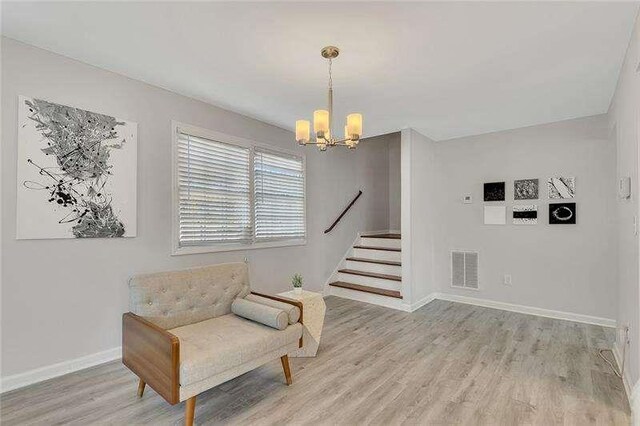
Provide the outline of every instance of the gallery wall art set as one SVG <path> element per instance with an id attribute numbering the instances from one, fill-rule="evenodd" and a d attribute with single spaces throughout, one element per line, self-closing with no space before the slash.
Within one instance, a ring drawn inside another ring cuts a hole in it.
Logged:
<path id="1" fill-rule="evenodd" d="M 555 200 L 574 199 L 576 190 L 575 177 L 550 177 L 547 181 L 547 191 L 549 200 Z M 569 224 L 576 224 L 577 211 L 575 202 L 550 202 L 548 206 L 549 217 L 547 222 L 552 225 Z M 515 201 L 539 200 L 539 179 L 521 179 L 514 181 L 514 188 L 513 195 Z M 536 225 L 538 221 L 538 204 L 522 204 L 512 206 L 513 225 Z M 484 225 L 506 225 L 506 205 L 484 204 Z M 506 182 L 490 182 L 484 184 L 484 203 L 504 202 L 506 198 Z"/>

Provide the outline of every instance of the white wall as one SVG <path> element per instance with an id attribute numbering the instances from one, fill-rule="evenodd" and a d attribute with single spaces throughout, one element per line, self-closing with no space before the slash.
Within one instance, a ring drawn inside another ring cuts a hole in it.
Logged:
<path id="1" fill-rule="evenodd" d="M 291 132 L 21 43 L 2 38 L 2 318 L 2 377 L 118 347 L 120 343 L 121 314 L 128 310 L 128 278 L 134 274 L 249 259 L 253 286 L 258 290 L 272 292 L 288 290 L 293 272 L 303 273 L 307 289 L 321 291 L 325 281 L 358 231 L 384 229 L 388 226 L 388 152 L 386 146 L 362 143 L 355 153 L 341 148 L 321 155 L 313 148 L 297 148 L 307 154 L 308 242 L 306 246 L 171 257 L 171 119 L 281 147 L 296 149 Z M 16 163 L 18 95 L 32 96 L 108 114 L 138 123 L 138 237 L 129 239 L 97 240 L 16 240 Z M 359 188 L 365 192 L 355 211 L 327 237 L 322 233 Z"/>
<path id="2" fill-rule="evenodd" d="M 442 292 L 610 319 L 614 319 L 616 314 L 615 290 L 616 286 L 615 145 L 609 141 L 606 115 L 441 142 L 436 147 L 438 185 L 436 231 L 436 280 Z M 548 225 L 548 205 L 550 201 L 547 194 L 546 179 L 552 176 L 575 176 L 577 212 L 577 225 Z M 480 291 L 451 288 L 450 283 L 450 253 L 452 249 L 478 250 L 480 262 Z M 507 224 L 503 226 L 483 225 L 483 182 L 506 181 L 506 203 L 487 203 L 491 205 L 503 204 L 507 206 Z M 537 177 L 540 181 L 539 199 L 535 201 L 513 201 L 513 180 Z M 538 224 L 534 226 L 513 225 L 511 214 L 512 205 L 538 204 Z M 461 199 L 466 193 L 473 196 L 473 204 L 463 204 Z M 503 285 L 504 274 L 512 275 L 513 286 Z"/>
<path id="3" fill-rule="evenodd" d="M 402 293 L 404 298 L 410 305 L 420 303 L 423 299 L 437 290 L 437 285 L 434 265 L 436 245 L 435 230 L 439 225 L 436 221 L 436 212 L 439 207 L 434 201 L 437 195 L 438 178 L 436 174 L 436 143 L 432 140 L 412 129 L 403 129 L 401 133 L 401 148 L 402 168 L 401 172 L 402 198 L 401 202 L 402 232 L 402 260 L 403 270 Z"/>
<path id="4" fill-rule="evenodd" d="M 320 155 L 324 163 L 324 176 L 318 176 L 315 183 L 323 192 L 320 199 L 325 211 L 324 229 L 328 228 L 361 189 L 363 193 L 356 203 L 330 233 L 324 235 L 322 252 L 318 254 L 325 259 L 322 276 L 327 280 L 344 256 L 346 252 L 352 245 L 358 231 L 376 231 L 388 229 L 389 217 L 388 201 L 389 197 L 389 177 L 388 145 L 385 137 L 374 137 L 361 140 L 356 150 L 347 150 L 339 147 Z M 314 214 L 313 210 L 308 210 L 309 216 Z"/>
<path id="5" fill-rule="evenodd" d="M 637 71 L 640 61 L 640 18 L 637 18 L 636 24 L 609 113 L 612 132 L 617 146 L 617 177 L 630 176 L 632 180 L 632 196 L 630 200 L 617 200 L 617 218 L 619 222 L 618 242 L 618 264 L 619 286 L 617 297 L 618 319 L 619 326 L 630 326 L 631 342 L 627 360 L 626 375 L 628 384 L 632 386 L 639 381 L 640 367 L 640 304 L 638 248 L 638 236 L 634 234 L 634 217 L 638 217 L 639 184 L 638 167 L 638 144 L 640 137 L 640 75 Z M 618 349 L 622 354 L 622 338 Z"/>
<path id="6" fill-rule="evenodd" d="M 412 302 L 416 303 L 427 290 L 610 319 L 616 318 L 616 284 L 615 145 L 608 140 L 607 116 L 592 117 L 435 143 L 411 130 L 411 194 L 412 282 L 414 288 L 425 288 L 424 292 L 412 295 Z M 546 179 L 551 176 L 576 176 L 577 190 L 578 225 L 548 225 Z M 450 253 L 452 249 L 478 250 L 480 254 L 480 291 L 456 289 L 450 286 Z M 483 182 L 506 181 L 507 226 L 487 226 L 483 224 Z M 538 178 L 541 184 L 539 201 L 513 202 L 513 179 Z M 538 204 L 539 223 L 535 226 L 519 226 L 511 224 L 510 211 L 514 204 Z M 504 273 L 512 275 L 512 287 L 502 285 Z M 473 204 L 463 204 L 461 198 L 468 193 L 473 196 Z M 407 217 L 403 212 L 403 226 Z"/>
<path id="7" fill-rule="evenodd" d="M 389 170 L 389 230 L 401 230 L 401 137 L 400 133 L 392 133 L 388 142 Z"/>

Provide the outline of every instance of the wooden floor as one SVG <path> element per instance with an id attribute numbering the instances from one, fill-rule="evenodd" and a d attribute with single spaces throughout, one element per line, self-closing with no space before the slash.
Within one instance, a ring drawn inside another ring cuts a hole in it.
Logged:
<path id="1" fill-rule="evenodd" d="M 381 424 L 469 424 L 504 425 L 527 424 L 546 425 L 629 424 L 629 410 L 621 381 L 598 356 L 596 349 L 610 347 L 615 334 L 611 329 L 436 300 L 412 314 L 329 296 L 326 321 L 318 357 L 308 359 L 291 358 L 294 384 L 290 387 L 285 386 L 280 360 L 275 361 L 198 396 L 196 424 L 257 424 L 261 425 L 308 424 Z M 4 394 L 1 398 L 2 425 L 52 424 L 182 424 L 185 403 L 171 406 L 150 389 L 141 400 L 136 397 L 137 379 L 117 361 Z"/>

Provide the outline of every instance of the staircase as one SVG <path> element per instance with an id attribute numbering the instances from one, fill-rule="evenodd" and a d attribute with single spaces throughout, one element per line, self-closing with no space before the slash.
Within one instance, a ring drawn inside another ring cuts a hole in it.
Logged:
<path id="1" fill-rule="evenodd" d="M 401 281 L 401 234 L 377 234 L 360 236 L 331 278 L 329 284 L 329 294 L 390 307 L 402 308 Z"/>

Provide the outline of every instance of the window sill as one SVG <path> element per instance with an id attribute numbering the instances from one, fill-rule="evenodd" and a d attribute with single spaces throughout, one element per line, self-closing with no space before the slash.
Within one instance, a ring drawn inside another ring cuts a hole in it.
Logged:
<path id="1" fill-rule="evenodd" d="M 262 242 L 250 244 L 239 244 L 221 245 L 201 246 L 173 247 L 172 256 L 220 252 L 239 251 L 261 249 L 272 248 L 298 246 L 302 246 L 306 245 L 306 239 L 301 240 L 294 240 L 280 241 Z"/>

